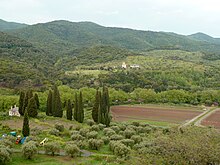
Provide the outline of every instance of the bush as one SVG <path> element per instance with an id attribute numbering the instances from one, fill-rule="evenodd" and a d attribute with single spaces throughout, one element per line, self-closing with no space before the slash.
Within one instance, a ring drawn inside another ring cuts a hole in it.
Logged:
<path id="1" fill-rule="evenodd" d="M 126 129 L 126 125 L 122 124 L 120 124 L 119 127 L 121 131 L 124 131 Z"/>
<path id="2" fill-rule="evenodd" d="M 142 137 L 138 135 L 134 135 L 131 137 L 132 141 L 133 139 L 135 144 L 139 143 L 144 139 L 140 138 Z"/>
<path id="3" fill-rule="evenodd" d="M 80 154 L 80 150 L 76 144 L 71 143 L 67 143 L 64 150 L 65 150 L 66 154 L 72 157 L 72 158 L 79 155 Z"/>
<path id="4" fill-rule="evenodd" d="M 12 148 L 13 144 L 10 140 L 6 139 L 4 139 L 0 141 L 0 145 L 3 146 L 10 148 Z"/>
<path id="5" fill-rule="evenodd" d="M 99 131 L 100 130 L 98 125 L 94 125 L 92 126 L 91 126 L 90 130 L 93 131 Z"/>
<path id="6" fill-rule="evenodd" d="M 82 124 L 81 126 L 80 124 L 76 126 L 75 129 L 75 130 L 80 131 L 78 130 L 82 129 Z"/>
<path id="7" fill-rule="evenodd" d="M 136 131 L 137 131 L 138 134 L 143 133 L 149 133 L 153 130 L 149 127 L 139 127 L 141 126 L 137 127 Z"/>
<path id="8" fill-rule="evenodd" d="M 11 161 L 11 153 L 12 153 L 10 149 L 4 146 L 0 145 L 0 164 L 4 165 L 5 164 Z"/>
<path id="9" fill-rule="evenodd" d="M 124 136 L 124 131 L 119 131 L 119 133 L 117 134 Z"/>
<path id="10" fill-rule="evenodd" d="M 13 143 L 15 143 L 16 139 L 16 137 L 9 135 L 11 136 L 7 136 L 3 138 L 7 140 L 8 140 Z"/>
<path id="11" fill-rule="evenodd" d="M 104 132 L 105 135 L 110 137 L 111 136 L 117 133 L 113 130 L 109 128 L 104 128 L 103 132 Z"/>
<path id="12" fill-rule="evenodd" d="M 79 136 L 80 132 L 78 131 L 72 131 L 71 134 L 73 135 L 77 135 L 78 134 Z"/>
<path id="13" fill-rule="evenodd" d="M 103 141 L 106 146 L 108 144 L 110 140 L 109 137 L 104 136 L 104 137 L 101 138 Z"/>
<path id="14" fill-rule="evenodd" d="M 55 129 L 51 129 L 53 130 L 50 130 L 49 134 L 57 136 L 61 135 L 60 134 L 59 130 Z"/>
<path id="15" fill-rule="evenodd" d="M 71 137 L 72 140 L 84 140 L 85 139 L 82 135 L 78 134 L 73 134 Z"/>
<path id="16" fill-rule="evenodd" d="M 128 155 L 130 152 L 130 148 L 129 148 L 123 144 L 121 143 L 118 144 L 118 145 L 114 147 L 114 152 L 113 153 L 118 156 L 122 158 L 124 158 L 128 157 Z"/>
<path id="17" fill-rule="evenodd" d="M 138 127 L 133 125 L 129 125 L 125 128 L 128 129 L 136 131 L 138 128 Z"/>
<path id="18" fill-rule="evenodd" d="M 95 150 L 99 150 L 104 143 L 103 140 L 98 139 L 100 140 L 95 139 L 91 139 L 87 142 L 89 142 L 89 148 Z"/>
<path id="19" fill-rule="evenodd" d="M 133 121 L 132 124 L 133 125 L 137 127 L 141 124 L 140 123 L 136 121 Z"/>
<path id="20" fill-rule="evenodd" d="M 31 135 L 35 136 L 40 134 L 41 133 L 41 129 L 40 129 L 36 127 L 32 129 L 31 130 Z"/>
<path id="21" fill-rule="evenodd" d="M 89 131 L 89 129 L 87 128 L 83 128 L 79 130 L 80 134 L 81 135 L 85 137 L 86 137 L 86 136 Z"/>
<path id="22" fill-rule="evenodd" d="M 88 139 L 92 139 L 90 138 L 96 139 L 98 135 L 98 132 L 94 131 L 90 131 L 92 132 L 88 132 L 86 136 Z"/>
<path id="23" fill-rule="evenodd" d="M 64 130 L 64 126 L 62 124 L 56 123 L 55 125 L 55 129 L 59 130 L 57 131 L 63 132 Z"/>
<path id="24" fill-rule="evenodd" d="M 131 148 L 134 146 L 135 141 L 131 139 L 125 139 L 121 140 L 121 142 L 122 143 L 128 147 L 132 147 Z"/>
<path id="25" fill-rule="evenodd" d="M 55 154 L 55 153 L 60 151 L 60 145 L 54 142 L 49 142 L 44 145 L 45 151 L 46 154 L 51 153 L 53 157 Z"/>
<path id="26" fill-rule="evenodd" d="M 96 123 L 92 120 L 90 119 L 89 118 L 86 122 L 87 125 L 92 126 Z"/>
<path id="27" fill-rule="evenodd" d="M 116 140 L 114 141 L 118 140 L 122 140 L 124 137 L 122 135 L 118 135 L 117 134 L 110 136 L 110 140 Z"/>
<path id="28" fill-rule="evenodd" d="M 111 126 L 110 128 L 116 132 L 117 134 L 120 130 L 120 128 L 118 126 Z"/>
<path id="29" fill-rule="evenodd" d="M 100 130 L 103 130 L 106 126 L 105 125 L 100 123 L 101 124 L 98 124 Z"/>
<path id="30" fill-rule="evenodd" d="M 35 153 L 36 155 L 37 151 L 36 143 L 32 141 L 28 142 L 24 144 L 23 143 L 22 150 L 23 156 L 27 159 L 31 159 L 34 155 Z"/>
<path id="31" fill-rule="evenodd" d="M 76 141 L 76 145 L 81 149 L 85 149 L 88 145 L 88 143 L 84 140 L 79 140 L 81 141 Z"/>
<path id="32" fill-rule="evenodd" d="M 132 136 L 136 134 L 136 133 L 133 129 L 129 129 L 127 128 L 124 132 L 124 134 L 125 138 L 130 139 L 131 137 Z"/>

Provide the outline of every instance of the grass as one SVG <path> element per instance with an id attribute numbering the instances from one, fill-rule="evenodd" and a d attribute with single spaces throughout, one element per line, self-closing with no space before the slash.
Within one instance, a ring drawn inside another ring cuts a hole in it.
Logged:
<path id="1" fill-rule="evenodd" d="M 108 72 L 109 71 L 99 70 L 77 70 L 75 71 L 66 71 L 65 74 L 68 75 L 72 75 L 76 74 L 83 75 L 93 75 L 94 77 L 98 77 L 99 74 L 107 74 Z"/>

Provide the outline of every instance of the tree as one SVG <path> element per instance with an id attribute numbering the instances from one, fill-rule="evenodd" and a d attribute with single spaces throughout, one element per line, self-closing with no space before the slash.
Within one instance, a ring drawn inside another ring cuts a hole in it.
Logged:
<path id="1" fill-rule="evenodd" d="M 35 93 L 34 97 L 37 107 L 38 111 L 40 106 L 39 98 L 37 93 Z"/>
<path id="2" fill-rule="evenodd" d="M 44 145 L 45 151 L 45 153 L 51 153 L 52 156 L 54 156 L 56 152 L 59 152 L 60 150 L 60 145 L 55 142 L 49 142 Z"/>
<path id="3" fill-rule="evenodd" d="M 83 103 L 82 92 L 80 91 L 79 97 L 79 101 L 78 104 L 79 102 L 78 109 L 78 113 L 77 118 L 78 116 L 78 122 L 83 123 L 84 118 L 84 114 Z"/>
<path id="4" fill-rule="evenodd" d="M 54 87 L 53 97 L 52 98 L 53 106 L 52 110 L 54 118 L 55 117 L 62 117 L 63 115 L 62 105 L 60 97 L 59 91 L 56 85 Z"/>
<path id="5" fill-rule="evenodd" d="M 23 124 L 22 133 L 24 137 L 25 137 L 29 136 L 30 132 L 29 123 L 28 113 L 26 109 L 24 115 Z"/>
<path id="6" fill-rule="evenodd" d="M 4 165 L 11 161 L 11 153 L 12 153 L 10 149 L 9 148 L 2 145 L 0 145 L 0 164 Z"/>
<path id="7" fill-rule="evenodd" d="M 37 105 L 34 97 L 33 97 L 29 100 L 27 108 L 28 115 L 29 117 L 33 117 L 33 118 L 37 117 L 38 113 L 37 109 Z"/>
<path id="8" fill-rule="evenodd" d="M 70 99 L 69 99 L 67 103 L 67 105 L 66 116 L 68 120 L 72 120 L 72 105 Z"/>
<path id="9" fill-rule="evenodd" d="M 49 92 L 47 99 L 47 102 L 46 115 L 49 116 L 53 114 L 52 112 L 53 102 L 52 104 L 52 99 L 53 95 L 52 97 L 52 92 L 50 89 Z"/>
<path id="10" fill-rule="evenodd" d="M 75 98 L 74 111 L 74 118 L 77 122 L 78 120 L 77 121 L 78 117 L 78 115 L 77 117 L 78 113 L 78 97 L 76 92 L 75 94 Z"/>
<path id="11" fill-rule="evenodd" d="M 96 94 L 95 101 L 92 112 L 92 117 L 94 121 L 94 122 L 98 123 L 98 115 L 100 107 L 100 95 L 98 90 L 97 88 Z"/>
<path id="12" fill-rule="evenodd" d="M 111 119 L 110 115 L 110 111 L 109 98 L 108 88 L 104 87 L 103 88 L 103 92 L 101 96 L 100 108 L 101 110 L 101 121 L 100 121 L 101 123 L 106 125 L 107 126 L 111 125 L 110 124 Z"/>
<path id="13" fill-rule="evenodd" d="M 22 146 L 22 152 L 25 158 L 27 159 L 31 159 L 34 155 L 35 154 L 37 153 L 37 149 L 36 144 L 34 141 L 30 141 L 26 143 Z"/>
<path id="14" fill-rule="evenodd" d="M 23 117 L 24 113 L 23 110 L 22 110 L 24 102 L 25 97 L 25 93 L 22 91 L 20 92 L 19 103 L 19 111 L 20 115 L 22 115 Z"/>
<path id="15" fill-rule="evenodd" d="M 24 114 L 26 108 L 27 108 L 29 100 L 30 99 L 34 96 L 33 95 L 32 90 L 27 90 L 29 91 L 26 91 L 23 105 L 22 110 Z"/>
<path id="16" fill-rule="evenodd" d="M 65 149 L 65 152 L 73 158 L 74 157 L 79 155 L 80 153 L 80 149 L 77 147 L 78 146 L 72 143 L 70 143 L 66 145 L 64 151 Z"/>

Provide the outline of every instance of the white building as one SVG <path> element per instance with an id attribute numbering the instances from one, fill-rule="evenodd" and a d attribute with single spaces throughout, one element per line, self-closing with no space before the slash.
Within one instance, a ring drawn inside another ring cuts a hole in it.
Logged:
<path id="1" fill-rule="evenodd" d="M 16 116 L 20 117 L 19 108 L 20 107 L 16 107 L 16 104 L 13 108 L 11 105 L 11 109 L 9 111 L 9 116 Z"/>
<path id="2" fill-rule="evenodd" d="M 127 68 L 127 66 L 125 62 L 122 63 L 122 68 L 125 69 Z"/>

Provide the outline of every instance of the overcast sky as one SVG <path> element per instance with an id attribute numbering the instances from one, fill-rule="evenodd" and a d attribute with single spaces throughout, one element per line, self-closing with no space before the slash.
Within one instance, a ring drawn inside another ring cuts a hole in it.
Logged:
<path id="1" fill-rule="evenodd" d="M 136 29 L 147 30 L 173 32 L 183 34 L 190 34 L 198 32 L 203 32 L 215 37 L 220 37 L 220 0 L 0 0 L 0 18 L 9 21 L 31 24 L 56 20 L 67 20 L 75 22 L 82 21 L 91 21 L 106 26 L 124 27 Z"/>

